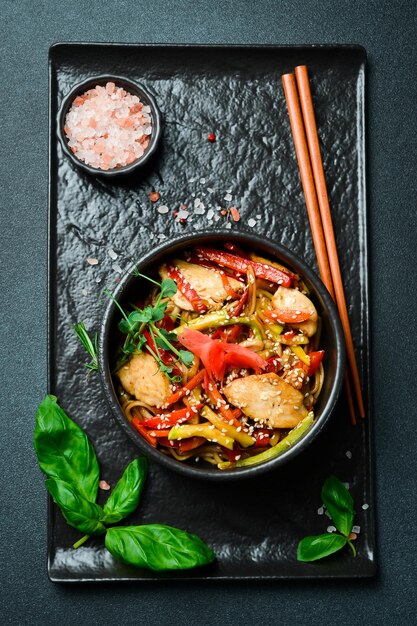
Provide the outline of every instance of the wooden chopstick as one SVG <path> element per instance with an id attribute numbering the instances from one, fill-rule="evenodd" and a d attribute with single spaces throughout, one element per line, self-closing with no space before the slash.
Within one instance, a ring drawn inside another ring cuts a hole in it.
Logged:
<path id="1" fill-rule="evenodd" d="M 331 296 L 335 301 L 335 294 L 330 266 L 320 214 L 316 191 L 304 127 L 304 123 L 300 106 L 294 74 L 284 74 L 282 79 L 293 137 L 301 178 L 312 235 L 321 277 Z M 356 417 L 352 397 L 350 382 L 346 371 L 345 380 L 345 387 L 352 424 L 356 424 Z"/>
<path id="2" fill-rule="evenodd" d="M 328 196 L 314 111 L 307 68 L 304 64 L 295 68 L 295 73 L 301 105 L 317 196 L 332 277 L 336 300 L 343 328 L 347 350 L 347 355 L 354 386 L 360 416 L 365 418 L 365 411 L 358 368 L 354 348 L 346 301 L 340 267 Z"/>

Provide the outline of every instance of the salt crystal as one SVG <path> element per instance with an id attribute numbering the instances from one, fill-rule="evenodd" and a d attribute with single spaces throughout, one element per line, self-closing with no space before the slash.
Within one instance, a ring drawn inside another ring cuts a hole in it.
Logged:
<path id="1" fill-rule="evenodd" d="M 226 229 L 231 229 L 232 227 L 232 225 L 229 221 L 225 226 Z"/>
<path id="2" fill-rule="evenodd" d="M 257 219 L 261 219 L 262 218 L 261 214 L 257 214 L 256 217 Z"/>
<path id="3" fill-rule="evenodd" d="M 87 289 L 83 288 L 85 289 L 82 289 L 82 295 L 87 296 L 88 294 L 88 293 Z"/>
<path id="4" fill-rule="evenodd" d="M 215 215 L 214 217 L 214 221 L 217 222 L 220 220 L 220 215 Z"/>
<path id="5" fill-rule="evenodd" d="M 215 192 L 214 191 L 214 189 L 210 187 L 207 187 L 207 191 L 211 193 Z"/>
<path id="6" fill-rule="evenodd" d="M 207 218 L 208 220 L 212 220 L 214 216 L 214 211 L 213 209 L 209 209 L 209 211 L 207 213 Z"/>
<path id="7" fill-rule="evenodd" d="M 359 525 L 354 525 L 352 528 L 352 532 L 358 534 L 360 534 L 361 528 Z"/>
<path id="8" fill-rule="evenodd" d="M 248 221 L 248 226 L 250 227 L 254 227 L 257 223 L 255 219 L 251 218 Z"/>
<path id="9" fill-rule="evenodd" d="M 330 533 L 336 532 L 336 530 L 337 530 L 335 526 L 331 525 L 327 527 L 327 532 Z"/>
<path id="10" fill-rule="evenodd" d="M 369 508 L 369 504 L 366 503 L 362 505 L 362 509 L 365 510 L 367 510 Z"/>
<path id="11" fill-rule="evenodd" d="M 157 209 L 157 211 L 161 214 L 165 214 L 169 212 L 169 210 L 168 206 L 164 205 L 160 205 Z"/>
<path id="12" fill-rule="evenodd" d="M 229 189 L 228 190 L 227 188 L 226 193 L 232 193 L 233 189 L 231 188 Z"/>
<path id="13" fill-rule="evenodd" d="M 324 513 L 324 506 L 323 508 L 322 506 L 317 509 L 317 514 L 319 515 L 323 515 Z"/>
<path id="14" fill-rule="evenodd" d="M 123 271 L 121 267 L 116 263 L 115 262 L 112 266 L 112 268 L 115 272 L 120 274 L 124 272 Z"/>
<path id="15" fill-rule="evenodd" d="M 230 193 L 226 193 L 224 197 L 224 200 L 228 202 L 232 200 L 232 195 Z"/>
<path id="16" fill-rule="evenodd" d="M 206 180 L 203 176 L 200 180 L 201 185 L 202 184 L 205 184 Z"/>
<path id="17" fill-rule="evenodd" d="M 179 211 L 178 212 L 177 219 L 180 220 L 185 220 L 188 218 L 189 214 L 189 212 L 185 210 L 181 210 Z"/>
<path id="18" fill-rule="evenodd" d="M 99 276 L 97 276 L 95 280 L 96 283 L 100 283 L 102 280 L 103 279 Z"/>
<path id="19" fill-rule="evenodd" d="M 158 239 L 162 241 L 168 238 L 167 237 L 165 234 L 161 233 L 162 234 L 158 234 L 157 237 Z"/>
<path id="20" fill-rule="evenodd" d="M 89 265 L 93 266 L 98 265 L 99 262 L 98 259 L 90 257 L 89 256 L 86 260 Z"/>
<path id="21" fill-rule="evenodd" d="M 346 456 L 348 459 L 352 459 L 352 453 L 349 449 L 347 452 L 346 450 Z"/>
<path id="22" fill-rule="evenodd" d="M 196 179 L 194 178 L 190 178 L 188 182 L 190 183 L 194 183 Z"/>
<path id="23" fill-rule="evenodd" d="M 108 253 L 109 257 L 113 260 L 116 260 L 118 256 L 118 255 L 114 250 L 110 248 L 108 251 Z"/>
<path id="24" fill-rule="evenodd" d="M 195 214 L 200 215 L 204 214 L 205 212 L 205 205 L 202 203 L 194 210 Z"/>

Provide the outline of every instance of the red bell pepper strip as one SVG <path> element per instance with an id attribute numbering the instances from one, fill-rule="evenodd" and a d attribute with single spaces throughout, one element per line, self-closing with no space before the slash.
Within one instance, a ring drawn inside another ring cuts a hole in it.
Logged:
<path id="1" fill-rule="evenodd" d="M 293 339 L 294 338 L 296 334 L 295 331 L 288 331 L 282 334 L 283 338 L 288 341 Z"/>
<path id="2" fill-rule="evenodd" d="M 281 270 L 272 266 L 236 256 L 232 254 L 214 249 L 203 247 L 198 247 L 195 252 L 203 258 L 215 262 L 222 267 L 227 267 L 242 273 L 246 273 L 249 266 L 253 268 L 256 277 L 261 278 L 288 287 L 291 285 L 293 278 Z"/>
<path id="3" fill-rule="evenodd" d="M 174 426 L 176 424 L 188 421 L 189 419 L 197 414 L 204 405 L 200 403 L 193 406 L 188 406 L 185 408 L 148 418 L 142 420 L 141 424 L 148 428 L 155 429 L 162 429 Z"/>
<path id="4" fill-rule="evenodd" d="M 230 313 L 234 317 L 236 317 L 240 315 L 248 298 L 248 296 L 249 290 L 247 286 L 243 292 L 243 293 L 238 302 L 233 308 Z"/>
<path id="5" fill-rule="evenodd" d="M 163 319 L 158 323 L 158 327 L 163 328 L 169 332 L 173 330 L 175 326 L 175 324 L 171 316 L 165 314 Z"/>
<path id="6" fill-rule="evenodd" d="M 248 259 L 250 257 L 249 256 L 245 251 L 235 244 L 230 242 L 225 242 L 224 246 L 228 251 L 237 256 L 240 257 Z"/>
<path id="7" fill-rule="evenodd" d="M 169 427 L 168 429 L 154 430 L 149 430 L 148 433 L 149 436 L 157 438 L 168 438 L 169 433 L 171 429 Z"/>
<path id="8" fill-rule="evenodd" d="M 310 365 L 307 372 L 309 377 L 313 375 L 316 372 L 320 365 L 324 356 L 324 350 L 319 350 L 321 351 L 310 352 L 308 356 L 310 357 Z"/>
<path id="9" fill-rule="evenodd" d="M 182 387 L 169 397 L 165 403 L 164 402 L 163 408 L 166 408 L 171 405 L 176 403 L 182 398 L 187 395 L 187 391 L 190 391 L 200 384 L 204 379 L 205 369 L 201 370 Z"/>
<path id="10" fill-rule="evenodd" d="M 226 331 L 225 341 L 229 343 L 233 343 L 235 342 L 242 331 L 242 326 L 238 324 L 232 327 L 231 327 L 229 331 L 228 332 Z"/>
<path id="11" fill-rule="evenodd" d="M 278 373 L 278 372 L 281 368 L 280 358 L 277 356 L 272 356 L 267 359 L 267 366 L 265 370 L 268 373 Z"/>
<path id="12" fill-rule="evenodd" d="M 221 272 L 221 278 L 223 286 L 228 296 L 229 296 L 233 299 L 237 299 L 240 297 L 238 293 L 234 290 L 228 279 L 227 275 L 223 272 Z"/>
<path id="13" fill-rule="evenodd" d="M 176 357 L 170 352 L 161 348 L 156 346 L 151 335 L 148 330 L 144 329 L 143 334 L 150 349 L 155 353 L 159 355 L 162 361 L 165 365 L 172 366 L 174 375 L 182 376 L 182 371 L 176 366 L 174 364 L 176 361 Z"/>
<path id="14" fill-rule="evenodd" d="M 188 439 L 179 441 L 179 448 L 180 454 L 183 454 L 196 448 L 206 443 L 206 439 L 202 437 L 195 436 Z"/>
<path id="15" fill-rule="evenodd" d="M 191 304 L 194 310 L 201 314 L 207 312 L 208 309 L 206 305 L 195 289 L 187 282 L 180 272 L 175 266 L 169 265 L 167 267 L 167 271 L 170 278 L 176 282 L 178 289 L 181 293 Z"/>
<path id="16" fill-rule="evenodd" d="M 271 430 L 265 429 L 257 429 L 254 433 L 255 440 L 254 447 L 265 447 L 269 445 L 272 432 Z"/>
<path id="17" fill-rule="evenodd" d="M 228 406 L 226 401 L 220 393 L 216 386 L 215 382 L 211 380 L 206 375 L 204 383 L 204 388 L 209 399 L 215 409 L 219 411 L 226 421 L 232 422 L 235 427 L 243 426 L 235 417 L 232 409 Z"/>
<path id="18" fill-rule="evenodd" d="M 134 427 L 139 433 L 152 447 L 156 448 L 157 446 L 157 438 L 153 436 L 151 436 L 146 428 L 141 423 L 138 418 L 136 418 L 136 417 L 132 419 L 131 423 Z"/>
<path id="19" fill-rule="evenodd" d="M 312 316 L 312 312 L 295 310 L 280 310 L 276 309 L 274 310 L 268 310 L 263 313 L 265 317 L 270 320 L 275 320 L 283 324 L 288 323 L 299 323 L 303 322 L 307 320 Z"/>
<path id="20" fill-rule="evenodd" d="M 223 449 L 227 456 L 229 461 L 230 462 L 234 463 L 235 462 L 241 458 L 242 451 L 238 444 L 235 441 L 233 448 L 233 450 L 229 450 L 225 448 L 223 448 Z"/>

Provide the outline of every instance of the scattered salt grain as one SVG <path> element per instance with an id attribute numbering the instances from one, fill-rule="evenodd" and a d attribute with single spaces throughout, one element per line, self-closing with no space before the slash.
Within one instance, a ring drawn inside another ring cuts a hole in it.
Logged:
<path id="1" fill-rule="evenodd" d="M 64 130 L 70 150 L 82 161 L 95 168 L 103 170 L 109 170 L 123 167 L 132 163 L 142 156 L 149 146 L 149 140 L 152 133 L 152 123 L 149 106 L 144 106 L 138 97 L 117 86 L 113 82 L 108 82 L 105 87 L 98 85 L 75 98 L 65 120 Z"/>
<path id="2" fill-rule="evenodd" d="M 346 451 L 346 456 L 348 459 L 352 459 L 352 452 L 349 450 Z"/>
<path id="3" fill-rule="evenodd" d="M 210 187 L 207 187 L 207 192 L 212 193 L 214 192 L 214 189 Z"/>
<path id="4" fill-rule="evenodd" d="M 108 251 L 108 255 L 112 260 L 116 260 L 118 258 L 118 254 L 112 249 L 110 248 Z"/>
<path id="5" fill-rule="evenodd" d="M 160 205 L 157 209 L 157 211 L 161 214 L 165 214 L 169 212 L 169 210 L 168 206 L 164 205 Z"/>
<path id="6" fill-rule="evenodd" d="M 202 184 L 205 184 L 206 180 L 203 176 L 200 180 L 201 185 Z"/>
<path id="7" fill-rule="evenodd" d="M 114 271 L 119 274 L 122 274 L 123 272 L 122 268 L 116 263 L 115 262 L 112 266 L 113 271 Z"/>
<path id="8" fill-rule="evenodd" d="M 189 212 L 181 209 L 182 210 L 178 211 L 177 219 L 180 221 L 181 220 L 187 220 L 189 215 Z"/>
<path id="9" fill-rule="evenodd" d="M 256 217 L 257 219 L 261 219 L 262 217 L 262 215 L 261 214 L 257 214 Z"/>
<path id="10" fill-rule="evenodd" d="M 212 220 L 214 216 L 214 211 L 213 209 L 209 209 L 209 211 L 207 213 L 207 218 L 208 220 Z"/>
<path id="11" fill-rule="evenodd" d="M 327 532 L 330 533 L 336 532 L 336 530 L 337 530 L 335 526 L 331 525 L 327 527 Z"/>
<path id="12" fill-rule="evenodd" d="M 232 195 L 230 193 L 226 193 L 224 197 L 224 200 L 228 202 L 230 202 L 232 199 Z"/>
<path id="13" fill-rule="evenodd" d="M 225 227 L 226 229 L 230 229 L 232 228 L 232 224 L 229 222 L 227 223 L 226 223 Z"/>
<path id="14" fill-rule="evenodd" d="M 98 259 L 90 257 L 89 256 L 86 260 L 89 265 L 93 266 L 98 265 L 99 262 Z"/>
<path id="15" fill-rule="evenodd" d="M 324 513 L 324 506 L 323 508 L 322 506 L 317 509 L 317 514 L 319 515 L 323 515 Z"/>
<path id="16" fill-rule="evenodd" d="M 104 480 L 100 480 L 99 483 L 99 488 L 103 490 L 107 491 L 111 489 L 110 485 Z"/>
<path id="17" fill-rule="evenodd" d="M 257 223 L 255 219 L 251 218 L 248 221 L 248 226 L 250 227 L 254 227 Z"/>
<path id="18" fill-rule="evenodd" d="M 103 279 L 99 276 L 97 276 L 95 280 L 96 283 L 100 283 L 102 280 Z"/>
<path id="19" fill-rule="evenodd" d="M 361 529 L 359 525 L 354 525 L 352 528 L 352 532 L 358 534 L 360 533 Z"/>
<path id="20" fill-rule="evenodd" d="M 362 505 L 362 509 L 365 510 L 367 510 L 369 508 L 369 504 L 365 503 Z"/>
<path id="21" fill-rule="evenodd" d="M 85 289 L 82 289 L 82 295 L 87 296 L 88 294 L 88 293 L 87 289 L 83 288 Z"/>

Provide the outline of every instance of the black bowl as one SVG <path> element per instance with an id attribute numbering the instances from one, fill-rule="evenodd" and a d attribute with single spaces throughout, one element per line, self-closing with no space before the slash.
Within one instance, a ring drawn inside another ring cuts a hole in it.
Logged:
<path id="1" fill-rule="evenodd" d="M 228 481 L 258 475 L 283 465 L 307 448 L 310 444 L 323 429 L 334 408 L 340 392 L 344 373 L 345 350 L 343 333 L 337 310 L 329 293 L 315 273 L 296 255 L 283 246 L 267 239 L 242 232 L 232 234 L 228 231 L 216 231 L 181 236 L 152 250 L 141 258 L 136 265 L 142 274 L 151 274 L 166 257 L 196 245 L 214 245 L 232 241 L 275 259 L 300 275 L 310 290 L 317 310 L 322 320 L 322 329 L 320 347 L 325 350 L 324 368 L 326 373 L 323 387 L 315 408 L 316 420 L 312 428 L 291 448 L 280 456 L 264 463 L 247 468 L 223 470 L 213 467 L 190 465 L 167 456 L 150 446 L 132 427 L 121 410 L 115 391 L 111 370 L 111 364 L 118 337 L 117 324 L 120 314 L 114 303 L 110 301 L 105 311 L 99 334 L 99 352 L 98 357 L 100 378 L 105 395 L 116 420 L 126 433 L 137 445 L 142 452 L 164 466 L 185 475 L 209 480 Z M 142 283 L 128 271 L 123 277 L 114 292 L 115 298 L 123 304 L 132 301 L 132 294 L 138 300 L 138 288 L 142 284 L 145 295 L 149 290 L 148 283 Z"/>
<path id="2" fill-rule="evenodd" d="M 59 110 L 57 120 L 57 133 L 64 152 L 76 166 L 88 173 L 95 176 L 99 175 L 108 178 L 113 178 L 122 175 L 129 174 L 146 165 L 156 151 L 161 138 L 162 128 L 162 117 L 160 111 L 152 94 L 141 84 L 121 76 L 109 75 L 99 75 L 88 79 L 75 85 L 68 94 L 64 97 Z M 108 81 L 116 83 L 116 87 L 122 87 L 131 94 L 138 96 L 143 104 L 149 106 L 151 110 L 152 130 L 148 147 L 142 156 L 126 166 L 109 170 L 104 170 L 92 167 L 86 163 L 77 158 L 75 154 L 70 150 L 64 130 L 66 116 L 75 98 L 97 85 L 105 85 Z"/>

